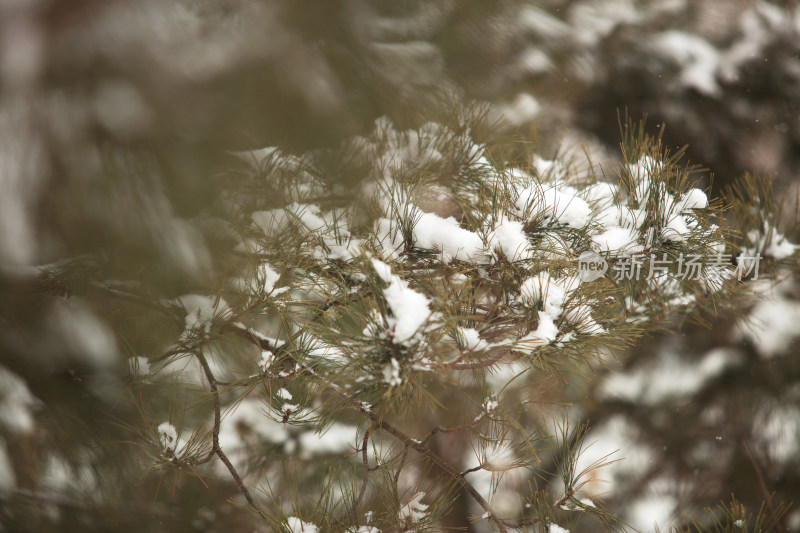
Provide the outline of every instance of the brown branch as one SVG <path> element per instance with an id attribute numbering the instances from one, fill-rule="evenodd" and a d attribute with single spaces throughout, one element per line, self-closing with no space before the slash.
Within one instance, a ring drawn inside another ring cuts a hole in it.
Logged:
<path id="1" fill-rule="evenodd" d="M 370 419 L 374 428 L 382 429 L 403 443 L 405 447 L 403 456 L 405 457 L 409 448 L 413 448 L 429 460 L 441 468 L 445 473 L 470 494 L 470 495 L 486 512 L 490 521 L 494 522 L 500 531 L 505 531 L 534 525 L 540 522 L 540 518 L 534 518 L 514 520 L 503 519 L 496 515 L 492 507 L 482 496 L 464 477 L 468 473 L 482 469 L 483 465 L 460 473 L 451 465 L 440 456 L 425 446 L 424 442 L 410 437 L 372 412 L 366 410 L 359 404 L 350 402 L 356 409 Z M 574 497 L 576 490 L 572 489 L 550 507 L 551 512 L 566 504 Z M 486 415 L 477 418 L 474 422 L 451 428 L 443 428 L 438 430 L 446 429 L 457 431 L 475 424 Z"/>
<path id="2" fill-rule="evenodd" d="M 507 532 L 508 528 L 517 528 L 521 525 L 499 518 L 495 513 L 492 507 L 474 487 L 451 465 L 441 457 L 429 449 L 420 441 L 410 437 L 370 411 L 366 410 L 362 405 L 347 398 L 348 402 L 357 410 L 368 417 L 372 422 L 374 428 L 383 430 L 402 442 L 407 448 L 413 448 L 438 466 L 459 485 L 468 492 L 473 499 L 488 513 L 488 519 L 495 523 L 501 532 Z M 218 444 L 218 433 L 216 431 L 214 441 L 214 450 L 228 467 L 241 490 L 253 507 L 261 514 L 260 510 L 253 501 L 243 483 L 233 467 L 224 455 Z M 198 357 L 203 365 L 206 376 L 212 387 L 215 404 L 215 418 L 218 413 L 219 400 L 216 386 L 217 382 L 209 368 L 207 362 L 202 354 L 198 353 Z M 247 331 L 235 326 L 230 325 L 227 329 L 263 348 L 262 339 L 258 338 Z M 343 392 L 336 391 L 346 397 Z M 497 358 L 502 358 L 502 352 Z"/>
<path id="3" fill-rule="evenodd" d="M 394 479 L 395 487 L 399 482 L 399 478 L 402 470 L 405 465 L 408 456 L 408 452 L 409 448 L 406 444 L 404 447 L 399 466 L 395 474 Z"/>
<path id="4" fill-rule="evenodd" d="M 466 470 L 461 473 L 462 477 L 470 473 L 476 472 L 477 471 L 483 469 L 484 466 L 485 465 L 481 464 L 477 466 Z"/>
<path id="5" fill-rule="evenodd" d="M 577 490 L 578 489 L 572 489 L 563 497 L 558 501 L 553 504 L 550 509 L 553 510 L 557 509 L 561 507 L 571 500 L 574 496 Z"/>
<path id="6" fill-rule="evenodd" d="M 483 412 L 476 417 L 473 421 L 456 426 L 449 427 L 437 426 L 424 437 L 422 442 L 425 444 L 437 433 L 453 433 L 469 429 L 480 423 L 487 416 L 486 412 Z"/>
<path id="7" fill-rule="evenodd" d="M 441 468 L 447 475 L 468 492 L 473 499 L 488 513 L 488 519 L 495 523 L 501 532 L 507 532 L 507 527 L 515 527 L 504 520 L 499 518 L 490 505 L 476 489 L 448 462 L 425 446 L 419 441 L 410 437 L 372 412 L 358 405 L 357 409 L 371 419 L 375 428 L 382 429 L 409 447 L 414 449 Z"/>
<path id="8" fill-rule="evenodd" d="M 277 352 L 279 348 L 262 337 L 257 335 L 252 331 L 246 328 L 243 328 L 232 323 L 228 322 L 222 326 L 222 331 L 229 331 L 259 347 L 263 351 L 267 351 Z"/>
<path id="9" fill-rule="evenodd" d="M 207 359 L 199 350 L 195 354 L 202 367 L 211 390 L 214 407 L 214 426 L 212 434 L 212 450 L 210 456 L 206 460 L 210 459 L 211 454 L 216 454 L 228 470 L 250 506 L 263 518 L 266 518 L 263 512 L 255 501 L 246 485 L 237 471 L 221 448 L 219 442 L 219 436 L 221 424 L 221 406 L 219 397 L 218 382 L 210 368 Z"/>
<path id="10" fill-rule="evenodd" d="M 263 512 L 255 501 L 240 475 L 221 448 L 219 442 L 219 436 L 221 425 L 221 407 L 218 386 L 221 382 L 216 379 L 205 357 L 200 350 L 193 350 L 179 347 L 164 354 L 161 359 L 180 353 L 192 353 L 196 356 L 202 367 L 211 390 L 214 407 L 214 425 L 212 433 L 212 448 L 207 457 L 192 463 L 185 463 L 175 458 L 173 462 L 180 466 L 185 465 L 190 466 L 208 463 L 215 454 L 223 462 L 250 506 L 263 518 L 266 518 Z M 95 286 L 94 288 L 108 295 L 127 300 L 160 312 L 168 316 L 174 316 L 172 312 L 160 305 L 152 303 L 137 295 L 100 286 Z M 249 332 L 236 327 L 229 327 L 235 332 L 240 334 L 244 333 L 249 340 L 256 341 L 261 345 L 262 339 L 257 339 Z"/>
<path id="11" fill-rule="evenodd" d="M 453 362 L 447 363 L 430 362 L 423 365 L 427 369 L 438 369 L 461 370 L 474 370 L 486 368 L 494 365 L 501 361 L 511 350 L 504 350 L 484 360 L 472 361 L 463 361 L 459 359 Z"/>
<path id="12" fill-rule="evenodd" d="M 354 513 L 361 504 L 365 495 L 368 483 L 368 475 L 370 470 L 368 460 L 368 444 L 371 431 L 367 430 L 363 438 L 361 451 L 362 453 L 362 460 L 364 469 L 361 489 L 358 497 L 354 505 Z"/>
<path id="13" fill-rule="evenodd" d="M 331 299 L 327 299 L 324 304 L 317 308 L 317 311 L 311 320 L 313 322 L 318 321 L 328 310 L 346 305 L 349 301 L 354 301 L 359 298 L 365 299 L 373 296 L 374 294 L 372 290 L 368 290 L 364 292 L 346 295 L 343 300 Z"/>
<path id="14" fill-rule="evenodd" d="M 368 417 L 371 421 L 373 429 L 382 429 L 404 444 L 403 464 L 407 455 L 408 449 L 412 448 L 440 467 L 448 476 L 465 490 L 481 507 L 488 515 L 488 519 L 494 523 L 501 532 L 507 532 L 509 528 L 514 529 L 538 523 L 539 519 L 513 521 L 503 519 L 496 515 L 492 507 L 474 487 L 449 463 L 440 456 L 425 446 L 423 442 L 412 438 L 378 416 L 370 410 L 365 409 L 361 403 L 353 401 L 334 385 L 334 389 L 348 401 L 355 409 Z M 230 324 L 225 328 L 263 349 L 276 349 L 273 347 L 265 347 L 265 342 L 248 331 Z M 508 353 L 504 351 L 486 361 L 481 361 L 464 363 L 455 369 L 476 368 L 481 368 L 495 363 Z M 217 383 L 202 354 L 198 354 L 209 382 L 213 383 L 212 390 L 215 400 L 215 411 L 219 403 L 216 387 Z M 247 498 L 249 493 L 231 465 L 229 469 Z M 218 445 L 216 437 L 214 451 L 222 459 L 224 455 Z M 552 508 L 556 508 L 572 497 L 571 493 L 561 501 L 557 502 Z M 433 431 L 442 431 L 443 429 L 458 430 L 460 426 L 453 428 L 440 428 Z M 366 446 L 362 446 L 362 454 L 366 455 Z M 250 504 L 261 514 L 255 503 Z M 362 483 L 362 493 L 366 488 Z M 399 469 L 395 478 L 399 478 Z M 363 498 L 360 493 L 359 501 Z M 465 425 L 478 423 L 474 422 Z M 226 467 L 231 463 L 227 462 Z"/>

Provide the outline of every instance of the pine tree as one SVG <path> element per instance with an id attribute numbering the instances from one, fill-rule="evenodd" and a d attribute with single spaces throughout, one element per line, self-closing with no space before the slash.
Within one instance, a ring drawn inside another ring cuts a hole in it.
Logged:
<path id="1" fill-rule="evenodd" d="M 223 528 L 278 531 L 626 530 L 626 500 L 637 488 L 630 483 L 605 503 L 602 474 L 639 446 L 635 438 L 599 455 L 591 428 L 612 418 L 613 401 L 584 393 L 594 382 L 607 386 L 618 358 L 631 369 L 661 361 L 640 353 L 666 332 L 743 313 L 742 305 L 796 274 L 796 253 L 767 178 L 746 176 L 718 196 L 698 180 L 698 170 L 641 125 L 621 119 L 619 154 L 602 161 L 565 143 L 554 155 L 494 124 L 497 108 L 471 100 L 466 72 L 456 84 L 443 73 L 476 36 L 473 23 L 516 9 L 517 3 L 434 8 L 363 5 L 352 12 L 316 5 L 314 18 L 287 2 L 263 7 L 245 2 L 228 12 L 214 2 L 184 2 L 171 7 L 147 4 L 137 31 L 170 44 L 174 55 L 119 44 L 107 66 L 84 61 L 71 37 L 52 36 L 54 60 L 42 77 L 4 89 L 0 134 L 27 156 L 17 167 L 41 188 L 19 196 L 38 238 L 30 250 L 14 250 L 14 231 L 2 232 L 2 423 L 0 519 L 9 530 L 146 529 L 156 531 Z M 704 531 L 744 527 L 764 532 L 781 526 L 785 506 L 765 489 L 680 523 Z M 656 391 L 633 401 L 645 422 L 665 414 Z M 275 31 L 252 58 L 253 41 L 228 40 L 236 27 L 255 40 L 264 23 Z M 193 118 L 194 106 L 165 98 L 176 93 L 210 106 L 220 94 L 224 105 Z M 231 53 L 219 64 L 187 47 L 205 30 L 205 52 Z M 168 24 L 159 32 L 162 15 L 186 22 L 188 38 Z M 437 34 L 445 54 L 416 41 Z M 391 36 L 369 31 L 367 21 L 393 28 Z M 760 484 L 766 486 L 756 453 L 750 455 Z M 290 59 L 271 52 L 276 42 Z M 33 164 L 40 151 L 49 165 Z M 263 106 L 252 104 L 268 88 Z M 51 177 L 62 170 L 62 187 Z"/>

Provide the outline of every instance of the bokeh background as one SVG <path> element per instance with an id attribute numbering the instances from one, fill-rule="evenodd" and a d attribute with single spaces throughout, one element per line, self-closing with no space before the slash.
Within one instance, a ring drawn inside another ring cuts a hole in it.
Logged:
<path id="1" fill-rule="evenodd" d="M 143 530 L 156 531 L 250 531 L 250 518 L 225 501 L 236 489 L 222 479 L 207 488 L 195 480 L 165 487 L 128 460 L 131 445 L 125 422 L 138 414 L 123 393 L 129 348 L 120 342 L 114 308 L 67 303 L 65 287 L 42 284 L 36 266 L 68 263 L 90 292 L 93 279 L 134 279 L 165 290 L 207 282 L 218 244 L 226 239 L 209 220 L 232 152 L 279 145 L 292 154 L 336 145 L 346 138 L 370 132 L 377 117 L 386 116 L 403 127 L 415 127 L 448 111 L 455 99 L 484 105 L 501 134 L 519 137 L 545 157 L 586 150 L 598 161 L 615 162 L 622 120 L 647 116 L 647 128 L 699 167 L 696 177 L 714 195 L 747 171 L 771 176 L 786 223 L 783 231 L 794 239 L 800 169 L 800 7 L 793 1 L 699 0 L 386 1 L 375 0 L 257 1 L 239 0 L 5 0 L 0 6 L 0 433 L 0 529 L 11 531 Z M 722 313 L 703 327 L 676 322 L 616 357 L 609 370 L 565 383 L 546 381 L 540 385 L 551 400 L 574 402 L 573 414 L 593 423 L 585 463 L 620 449 L 623 460 L 606 468 L 593 489 L 609 508 L 642 530 L 665 529 L 734 495 L 751 510 L 797 501 L 800 494 L 800 292 L 792 278 L 756 286 L 758 297 L 740 310 L 750 321 Z M 800 531 L 800 510 L 789 510 L 780 522 L 783 531 Z M 143 336 L 158 334 L 159 322 L 123 325 Z"/>

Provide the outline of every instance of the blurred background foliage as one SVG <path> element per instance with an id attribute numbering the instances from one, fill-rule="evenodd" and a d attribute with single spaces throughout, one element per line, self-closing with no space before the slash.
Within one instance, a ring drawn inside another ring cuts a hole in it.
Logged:
<path id="1" fill-rule="evenodd" d="M 377 117 L 388 116 L 400 129 L 447 119 L 468 101 L 498 124 L 491 134 L 526 139 L 545 158 L 580 145 L 600 161 L 614 161 L 621 136 L 619 114 L 649 117 L 647 128 L 674 149 L 687 145 L 687 159 L 711 172 L 696 174 L 716 197 L 746 171 L 769 175 L 775 183 L 774 215 L 794 219 L 800 167 L 800 9 L 796 3 L 736 0 L 543 0 L 539 1 L 239 0 L 9 0 L 0 5 L 0 411 L 0 523 L 6 531 L 134 530 L 169 531 L 250 530 L 252 518 L 224 501 L 237 491 L 226 479 L 145 475 L 132 457 L 140 416 L 125 365 L 129 356 L 150 351 L 175 329 L 155 312 L 131 323 L 126 307 L 143 305 L 102 296 L 116 287 L 97 280 L 134 280 L 153 291 L 154 301 L 214 284 L 230 261 L 231 237 L 218 221 L 236 152 L 278 145 L 290 155 L 338 145 L 348 137 L 369 134 Z M 603 452 L 621 448 L 630 461 L 613 471 L 614 489 L 604 492 L 606 506 L 647 531 L 656 515 L 664 528 L 728 499 L 731 492 L 751 512 L 797 501 L 800 487 L 800 381 L 798 288 L 790 276 L 776 288 L 767 287 L 743 310 L 755 313 L 751 330 L 726 313 L 713 318 L 709 328 L 683 325 L 677 333 L 661 332 L 617 355 L 619 366 L 588 378 L 539 384 L 551 401 L 574 403 L 577 415 L 591 422 Z M 774 527 L 779 531 L 800 530 L 800 511 L 789 509 Z M 349 168 L 326 175 L 351 188 L 363 177 Z M 712 355 L 731 352 L 739 364 L 716 368 Z M 703 378 L 673 390 L 662 383 L 704 373 Z M 36 267 L 40 264 L 70 275 L 68 286 Z M 164 389 L 164 404 L 187 401 Z M 797 243 L 798 232 L 787 221 L 781 229 Z"/>

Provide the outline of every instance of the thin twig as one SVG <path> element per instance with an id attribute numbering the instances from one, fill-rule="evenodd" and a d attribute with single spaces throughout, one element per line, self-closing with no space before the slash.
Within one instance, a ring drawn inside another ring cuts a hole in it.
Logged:
<path id="1" fill-rule="evenodd" d="M 388 433 L 405 445 L 404 458 L 409 448 L 414 449 L 441 468 L 448 476 L 465 490 L 481 507 L 488 514 L 488 519 L 494 523 L 501 532 L 507 532 L 509 528 L 513 529 L 537 523 L 539 519 L 512 521 L 503 519 L 497 516 L 492 507 L 474 487 L 449 463 L 424 445 L 422 441 L 414 439 L 381 418 L 370 410 L 365 409 L 361 403 L 353 401 L 334 385 L 334 389 L 347 399 L 352 406 L 371 420 L 373 429 L 380 429 Z M 261 339 L 257 338 L 248 332 L 237 327 L 227 328 L 258 346 L 264 349 Z M 216 394 L 216 381 L 208 368 L 206 374 L 210 382 L 214 382 L 213 392 L 215 392 L 215 408 L 220 403 Z M 229 469 L 244 493 L 249 494 L 231 465 Z M 208 366 L 204 358 L 200 360 L 206 370 Z M 506 353 L 502 352 L 495 357 L 498 361 Z M 221 453 L 217 445 L 214 450 Z M 554 507 L 564 503 L 558 502 Z M 486 362 L 475 362 L 478 364 Z M 254 508 L 258 509 L 254 504 Z"/>
<path id="2" fill-rule="evenodd" d="M 266 518 L 237 471 L 221 448 L 219 442 L 219 436 L 221 424 L 221 408 L 216 378 L 211 370 L 207 360 L 199 350 L 195 354 L 203 369 L 211 390 L 214 407 L 214 426 L 212 434 L 212 453 L 217 455 L 226 467 L 250 506 L 263 518 Z"/>
<path id="3" fill-rule="evenodd" d="M 370 432 L 370 430 L 366 430 L 361 447 L 363 467 L 364 467 L 362 484 L 360 492 L 354 506 L 354 513 L 361 504 L 365 495 L 368 483 L 368 475 L 370 470 L 368 460 L 368 453 L 367 455 Z"/>
<path id="4" fill-rule="evenodd" d="M 481 422 L 486 417 L 486 413 L 484 411 L 473 420 L 473 421 L 456 426 L 449 427 L 437 426 L 424 437 L 422 441 L 425 445 L 436 433 L 452 433 L 462 431 L 473 427 Z"/>
<path id="5" fill-rule="evenodd" d="M 404 445 L 404 449 L 401 458 L 400 463 L 395 473 L 394 480 L 395 485 L 399 484 L 399 478 L 402 470 L 405 465 L 408 455 L 409 448 L 408 445 Z"/>
<path id="6" fill-rule="evenodd" d="M 252 331 L 247 328 L 242 327 L 236 324 L 228 322 L 222 326 L 222 331 L 229 331 L 259 347 L 263 351 L 268 350 L 276 353 L 279 349 L 276 345 L 257 335 Z"/>
<path id="7" fill-rule="evenodd" d="M 464 476 L 470 473 L 475 472 L 484 468 L 483 464 L 478 465 L 478 466 L 468 469 L 464 471 L 459 475 Z"/>
<path id="8" fill-rule="evenodd" d="M 510 351 L 502 351 L 484 360 L 470 361 L 463 361 L 459 359 L 453 362 L 440 363 L 438 362 L 426 362 L 423 366 L 427 369 L 439 369 L 462 370 L 475 370 L 490 367 L 501 361 Z"/>
<path id="9" fill-rule="evenodd" d="M 490 505 L 476 489 L 451 465 L 437 454 L 426 447 L 419 441 L 410 437 L 372 412 L 364 409 L 359 404 L 358 410 L 369 417 L 375 427 L 383 430 L 402 442 L 407 446 L 414 449 L 441 468 L 444 472 L 469 493 L 472 498 L 489 514 L 488 518 L 495 523 L 501 532 L 507 532 L 507 527 L 511 527 L 506 521 L 499 518 Z"/>

